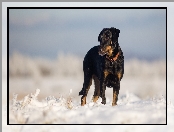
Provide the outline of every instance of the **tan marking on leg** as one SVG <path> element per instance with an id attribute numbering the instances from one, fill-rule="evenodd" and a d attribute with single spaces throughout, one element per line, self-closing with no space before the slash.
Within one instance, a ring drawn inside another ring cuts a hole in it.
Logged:
<path id="1" fill-rule="evenodd" d="M 93 75 L 94 83 L 95 86 L 93 98 L 93 102 L 96 102 L 98 100 L 100 93 L 100 82 L 97 76 Z"/>
<path id="2" fill-rule="evenodd" d="M 118 105 L 117 104 L 117 97 L 118 99 L 117 95 L 118 96 L 115 89 L 113 87 L 113 97 L 112 106 Z"/>
<path id="3" fill-rule="evenodd" d="M 84 106 L 86 103 L 86 96 L 82 96 L 81 99 L 81 106 Z"/>
<path id="4" fill-rule="evenodd" d="M 120 73 L 121 72 L 117 73 L 117 75 L 120 82 L 121 78 L 122 74 Z"/>
<path id="5" fill-rule="evenodd" d="M 99 96 L 93 96 L 93 102 L 96 102 L 98 100 Z"/>

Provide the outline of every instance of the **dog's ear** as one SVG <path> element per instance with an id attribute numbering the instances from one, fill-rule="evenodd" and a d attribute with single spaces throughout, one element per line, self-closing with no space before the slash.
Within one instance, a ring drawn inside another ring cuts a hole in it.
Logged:
<path id="1" fill-rule="evenodd" d="M 98 39 L 99 43 L 101 39 L 103 32 L 102 34 L 103 30 L 99 33 Z"/>
<path id="2" fill-rule="evenodd" d="M 104 30 L 105 32 L 107 28 L 103 28 L 103 29 L 100 33 L 98 37 L 98 41 L 100 42 L 102 37 L 103 37 Z"/>
<path id="3" fill-rule="evenodd" d="M 98 41 L 100 42 L 101 38 L 101 33 L 102 35 L 101 31 L 98 37 Z"/>
<path id="4" fill-rule="evenodd" d="M 118 38 L 119 36 L 120 30 L 118 29 L 116 29 L 117 35 Z"/>
<path id="5" fill-rule="evenodd" d="M 118 38 L 119 36 L 120 30 L 113 27 L 111 27 L 110 30 L 112 33 L 112 39 L 113 43 L 114 43 L 118 42 Z"/>

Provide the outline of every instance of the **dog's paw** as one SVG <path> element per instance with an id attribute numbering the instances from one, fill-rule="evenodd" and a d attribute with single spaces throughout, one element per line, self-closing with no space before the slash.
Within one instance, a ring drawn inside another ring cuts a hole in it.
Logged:
<path id="1" fill-rule="evenodd" d="M 106 103 L 106 98 L 102 98 L 102 102 L 101 103 L 105 105 Z"/>

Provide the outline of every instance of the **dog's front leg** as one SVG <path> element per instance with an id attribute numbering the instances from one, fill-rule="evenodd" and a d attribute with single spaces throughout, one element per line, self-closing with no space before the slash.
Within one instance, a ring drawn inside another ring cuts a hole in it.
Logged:
<path id="1" fill-rule="evenodd" d="M 102 99 L 102 103 L 101 101 L 102 104 L 106 104 L 105 89 L 106 91 L 106 79 L 109 73 L 107 70 L 104 70 L 103 74 L 100 81 L 100 95 Z"/>
<path id="2" fill-rule="evenodd" d="M 120 86 L 120 81 L 116 84 L 117 85 L 113 87 L 113 97 L 112 106 L 113 106 L 117 105 L 118 97 Z"/>
<path id="3" fill-rule="evenodd" d="M 106 86 L 104 82 L 106 81 L 103 79 L 102 80 L 100 84 L 100 95 L 102 99 L 102 103 L 101 101 L 102 104 L 106 104 L 106 99 L 105 94 Z"/>

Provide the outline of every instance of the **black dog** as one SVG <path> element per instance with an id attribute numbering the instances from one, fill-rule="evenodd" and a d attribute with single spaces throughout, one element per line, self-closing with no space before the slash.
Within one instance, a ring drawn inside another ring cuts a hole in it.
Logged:
<path id="1" fill-rule="evenodd" d="M 98 37 L 98 41 L 100 42 L 100 45 L 92 48 L 88 51 L 85 57 L 83 62 L 84 80 L 83 87 L 81 91 L 80 90 L 79 95 L 83 95 L 81 99 L 81 106 L 84 106 L 86 103 L 86 97 L 89 89 L 92 83 L 92 78 L 94 79 L 95 87 L 93 99 L 94 102 L 98 101 L 99 95 L 102 99 L 102 104 L 106 104 L 106 100 L 105 95 L 106 86 L 109 87 L 113 87 L 113 97 L 112 106 L 118 105 L 117 104 L 118 96 L 120 88 L 120 82 L 123 76 L 124 72 L 124 58 L 123 53 L 118 43 L 118 39 L 120 31 L 121 30 L 112 27 L 110 28 L 104 28 L 100 33 Z"/>

